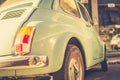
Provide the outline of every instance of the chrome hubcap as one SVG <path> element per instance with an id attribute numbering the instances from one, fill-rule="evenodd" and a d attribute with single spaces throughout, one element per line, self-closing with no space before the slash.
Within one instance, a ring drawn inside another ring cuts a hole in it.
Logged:
<path id="1" fill-rule="evenodd" d="M 69 66 L 69 73 L 68 71 L 69 75 L 68 73 L 70 79 L 68 80 L 80 80 L 80 74 L 78 62 L 74 59 L 71 59 Z"/>

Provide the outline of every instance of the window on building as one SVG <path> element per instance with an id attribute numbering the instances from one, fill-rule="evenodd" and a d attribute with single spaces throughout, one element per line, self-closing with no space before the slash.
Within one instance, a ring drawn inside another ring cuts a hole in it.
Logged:
<path id="1" fill-rule="evenodd" d="M 105 6 L 100 6 L 99 9 L 99 20 L 100 26 L 104 26 L 111 25 L 120 24 L 120 10 L 119 12 L 120 8 L 120 7 L 118 7 L 108 8 L 107 6 L 103 7 Z"/>

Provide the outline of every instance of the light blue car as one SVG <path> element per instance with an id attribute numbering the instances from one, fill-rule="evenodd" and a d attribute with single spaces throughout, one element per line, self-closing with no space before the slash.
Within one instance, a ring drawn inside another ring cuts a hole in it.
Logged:
<path id="1" fill-rule="evenodd" d="M 16 3 L 5 7 L 0 9 L 0 64 L 0 76 L 2 80 L 15 80 L 13 79 L 22 80 L 28 79 L 35 80 L 48 80 L 84 80 L 84 74 L 85 70 L 91 69 L 91 67 L 95 65 L 100 63 L 103 71 L 107 71 L 106 52 L 106 47 L 104 43 L 100 38 L 99 35 L 95 29 L 92 21 L 88 14 L 87 10 L 81 2 L 81 0 L 23 0 L 22 2 Z"/>

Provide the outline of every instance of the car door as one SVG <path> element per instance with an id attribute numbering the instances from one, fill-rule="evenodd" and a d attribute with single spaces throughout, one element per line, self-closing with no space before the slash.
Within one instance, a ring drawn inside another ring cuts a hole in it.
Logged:
<path id="1" fill-rule="evenodd" d="M 92 22 L 91 18 L 89 16 L 88 12 L 87 12 L 86 8 L 80 2 L 77 2 L 78 5 L 78 8 L 82 16 L 83 20 L 83 23 L 87 26 L 85 27 L 85 32 L 86 32 L 86 34 L 89 34 L 87 36 L 91 37 L 92 39 L 90 40 L 92 44 L 93 43 L 93 45 L 91 45 L 90 47 L 93 47 L 92 50 L 93 53 L 92 54 L 93 55 L 93 59 L 97 60 L 96 59 L 98 59 L 101 58 L 103 56 L 103 53 L 102 53 L 102 45 L 101 45 L 101 42 L 98 34 L 97 31 L 95 31 L 95 27 L 92 24 L 94 23 Z M 88 43 L 89 43 L 89 40 Z M 90 38 L 89 38 L 90 39 Z M 94 47 L 93 46 L 94 46 Z"/>

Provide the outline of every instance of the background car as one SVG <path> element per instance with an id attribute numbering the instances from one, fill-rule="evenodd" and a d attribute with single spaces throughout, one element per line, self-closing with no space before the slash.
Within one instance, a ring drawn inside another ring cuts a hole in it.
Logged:
<path id="1" fill-rule="evenodd" d="M 119 49 L 120 47 L 120 34 L 115 34 L 117 35 L 113 36 L 110 42 L 111 48 L 114 49 Z"/>
<path id="2" fill-rule="evenodd" d="M 101 70 L 103 71 L 107 71 L 106 52 L 106 45 L 101 39 L 98 33 L 95 29 L 95 27 L 91 24 L 93 23 L 85 7 L 81 2 L 81 0 L 24 0 L 23 2 L 17 3 L 1 9 L 0 22 L 0 38 L 1 36 L 0 43 L 0 76 L 2 80 L 6 79 L 7 76 L 8 80 L 12 78 L 16 79 L 23 78 L 27 79 L 28 78 L 33 78 L 38 79 L 36 78 L 40 77 L 39 80 L 48 79 L 52 78 L 52 76 L 54 80 L 84 80 L 84 72 L 89 69 L 93 66 L 97 64 L 101 64 Z"/>

